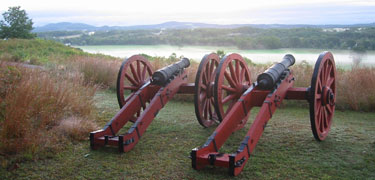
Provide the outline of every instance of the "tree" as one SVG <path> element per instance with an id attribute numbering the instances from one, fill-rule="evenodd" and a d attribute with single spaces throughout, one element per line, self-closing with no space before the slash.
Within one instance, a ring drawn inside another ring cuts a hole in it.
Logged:
<path id="1" fill-rule="evenodd" d="M 33 28 L 33 24 L 32 19 L 29 19 L 27 15 L 25 10 L 21 10 L 19 5 L 15 7 L 9 7 L 8 11 L 2 14 L 4 19 L 0 21 L 0 38 L 3 39 L 13 38 L 30 39 L 36 37 L 36 34 L 32 33 L 31 32 Z"/>

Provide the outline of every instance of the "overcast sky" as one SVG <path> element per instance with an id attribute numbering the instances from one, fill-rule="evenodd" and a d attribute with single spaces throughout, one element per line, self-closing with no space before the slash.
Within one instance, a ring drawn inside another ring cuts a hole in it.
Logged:
<path id="1" fill-rule="evenodd" d="M 148 1 L 144 0 L 103 0 L 99 1 L 89 0 L 61 0 L 57 1 L 49 0 L 1 0 L 0 7 L 0 13 L 6 12 L 9 6 L 21 6 L 33 20 L 35 26 L 41 26 L 49 23 L 66 22 L 79 22 L 99 26 L 108 25 L 112 26 L 116 25 L 121 26 L 151 24 L 156 24 L 169 21 L 196 22 L 222 24 L 271 24 L 275 23 L 282 24 L 346 24 L 369 23 L 375 22 L 375 0 L 316 0 L 312 1 L 296 0 L 227 0 L 152 0 Z"/>

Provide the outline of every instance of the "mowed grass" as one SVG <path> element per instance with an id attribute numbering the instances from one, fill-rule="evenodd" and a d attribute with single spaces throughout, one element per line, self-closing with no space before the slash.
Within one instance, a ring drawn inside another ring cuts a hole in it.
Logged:
<path id="1" fill-rule="evenodd" d="M 233 178 L 229 176 L 226 168 L 208 167 L 199 171 L 192 169 L 189 155 L 192 148 L 202 145 L 216 128 L 204 128 L 199 125 L 195 117 L 194 104 L 190 102 L 182 102 L 170 101 L 159 113 L 134 149 L 128 153 L 120 154 L 116 148 L 106 147 L 94 151 L 89 148 L 89 140 L 74 144 L 69 144 L 67 149 L 50 159 L 46 159 L 19 163 L 18 168 L 10 172 L 2 168 L 0 174 L 0 179 L 317 179 L 375 179 L 375 113 L 365 113 L 348 111 L 344 112 L 336 111 L 332 128 L 330 134 L 324 142 L 315 141 L 310 129 L 309 111 L 305 108 L 291 106 L 278 109 L 268 124 L 252 156 L 239 176 Z M 98 108 L 98 118 L 97 123 L 101 126 L 108 122 L 119 109 L 117 104 L 116 95 L 109 91 L 103 91 L 96 94 L 96 104 Z M 258 110 L 254 109 L 250 120 L 245 128 L 234 133 L 223 147 L 221 152 L 233 152 L 238 148 Z"/>

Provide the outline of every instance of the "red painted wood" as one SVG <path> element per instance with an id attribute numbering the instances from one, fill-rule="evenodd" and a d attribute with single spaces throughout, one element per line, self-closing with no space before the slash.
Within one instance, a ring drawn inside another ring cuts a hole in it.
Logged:
<path id="1" fill-rule="evenodd" d="M 297 88 L 292 87 L 288 89 L 285 99 L 298 100 L 308 100 L 308 88 L 301 87 L 297 87 Z"/>
<path id="2" fill-rule="evenodd" d="M 196 169 L 200 169 L 207 165 L 210 165 L 214 161 L 210 160 L 210 154 L 217 155 L 220 148 L 229 137 L 236 129 L 238 123 L 245 117 L 253 107 L 261 105 L 261 108 L 250 128 L 246 136 L 251 136 L 247 141 L 248 146 L 245 146 L 243 150 L 239 149 L 235 154 L 224 154 L 219 157 L 217 157 L 213 164 L 215 166 L 228 167 L 231 175 L 238 175 L 241 171 L 249 158 L 248 151 L 248 147 L 251 154 L 261 136 L 268 121 L 272 116 L 276 109 L 281 103 L 286 96 L 288 91 L 293 85 L 293 76 L 290 74 L 286 79 L 281 82 L 277 89 L 272 92 L 257 89 L 253 84 L 247 91 L 245 91 L 238 101 L 234 104 L 232 108 L 215 131 L 212 136 L 215 140 L 209 140 L 200 148 L 193 149 L 192 153 L 193 161 L 193 167 Z M 243 158 L 241 166 L 234 167 L 236 162 L 238 162 Z M 233 157 L 233 161 L 229 160 Z"/>
<path id="3" fill-rule="evenodd" d="M 141 115 L 134 124 L 134 128 L 132 128 L 123 136 L 124 142 L 129 141 L 127 142 L 134 141 L 131 143 L 123 146 L 123 152 L 127 152 L 131 150 L 138 142 L 140 138 L 146 130 L 158 113 L 164 106 L 177 92 L 182 84 L 187 82 L 187 73 L 185 72 L 180 74 L 165 87 L 161 88 L 152 99 L 150 103 Z M 138 133 L 137 131 L 138 128 Z"/>
<path id="4" fill-rule="evenodd" d="M 183 83 L 180 87 L 177 93 L 180 94 L 194 94 L 195 92 L 195 84 L 193 83 Z"/>
<path id="5" fill-rule="evenodd" d="M 150 124 L 157 114 L 163 107 L 178 91 L 183 84 L 190 87 L 191 85 L 187 84 L 187 72 L 182 72 L 167 85 L 163 87 L 147 84 L 132 95 L 127 102 L 121 109 L 103 129 L 90 133 L 91 148 L 95 149 L 105 145 L 118 146 L 121 152 L 126 152 L 131 150 L 137 143 Z M 125 135 L 116 136 L 119 131 L 126 123 L 134 118 L 136 113 L 139 113 L 144 106 L 145 108 L 140 114 L 133 125 Z M 150 102 L 146 107 L 145 102 Z M 106 140 L 106 135 L 108 139 Z"/>

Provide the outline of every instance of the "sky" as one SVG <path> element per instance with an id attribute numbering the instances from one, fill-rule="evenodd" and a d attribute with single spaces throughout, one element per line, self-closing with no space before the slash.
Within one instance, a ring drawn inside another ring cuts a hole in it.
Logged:
<path id="1" fill-rule="evenodd" d="M 169 21 L 211 23 L 214 24 L 348 24 L 371 23 L 375 22 L 375 0 L 311 0 L 307 1 L 301 0 L 228 0 L 224 1 L 220 0 L 141 0 L 103 0 L 99 1 L 89 0 L 61 0 L 57 1 L 51 0 L 1 0 L 0 9 L 1 14 L 8 10 L 8 7 L 15 6 L 19 6 L 27 12 L 29 17 L 33 20 L 35 26 L 42 26 L 50 23 L 67 22 L 84 23 L 97 26 L 123 26 L 153 24 L 157 24 Z"/>

